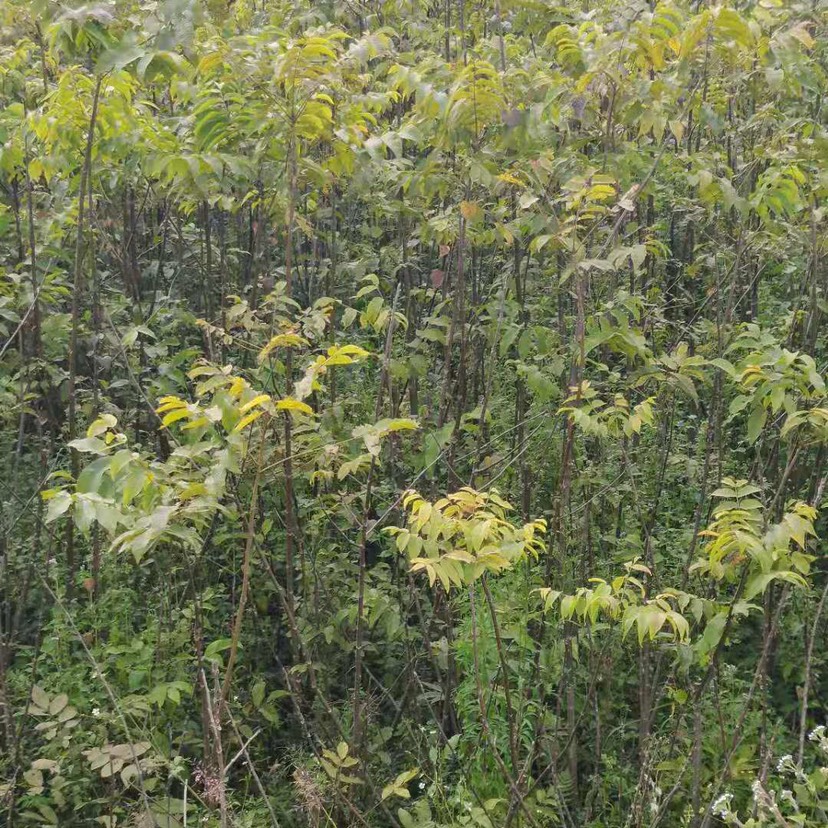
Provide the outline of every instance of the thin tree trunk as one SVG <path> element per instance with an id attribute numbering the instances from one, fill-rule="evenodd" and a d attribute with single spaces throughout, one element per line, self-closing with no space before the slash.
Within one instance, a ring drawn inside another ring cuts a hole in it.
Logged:
<path id="1" fill-rule="evenodd" d="M 68 417 L 69 439 L 74 440 L 77 436 L 77 394 L 78 353 L 81 299 L 81 294 L 83 287 L 83 269 L 85 253 L 84 238 L 85 203 L 87 187 L 91 187 L 92 154 L 100 93 L 103 78 L 99 75 L 94 88 L 84 158 L 79 185 L 78 211 L 72 300 L 71 305 L 71 327 L 69 344 L 67 393 L 68 397 Z M 76 567 L 74 521 L 68 521 L 66 539 L 66 561 L 67 569 L 66 590 L 68 599 L 73 597 Z M 73 478 L 77 480 L 80 469 L 80 457 L 77 449 L 71 448 L 71 470 Z"/>

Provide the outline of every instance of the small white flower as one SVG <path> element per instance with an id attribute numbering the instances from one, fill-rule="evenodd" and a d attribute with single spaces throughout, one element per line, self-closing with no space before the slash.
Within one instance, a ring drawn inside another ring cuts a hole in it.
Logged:
<path id="1" fill-rule="evenodd" d="M 101 713 L 100 709 L 96 707 L 92 709 L 92 713 L 93 717 L 98 718 L 100 717 Z"/>
<path id="2" fill-rule="evenodd" d="M 419 782 L 419 788 L 421 791 L 425 789 L 426 786 L 424 781 L 420 781 L 422 782 Z"/>
<path id="3" fill-rule="evenodd" d="M 777 771 L 783 772 L 792 768 L 795 767 L 794 764 L 792 755 L 786 754 L 779 759 L 777 765 Z"/>
<path id="4" fill-rule="evenodd" d="M 733 798 L 733 794 L 726 792 L 717 798 L 713 805 L 711 810 L 714 815 L 725 817 L 730 813 L 730 803 Z"/>
<path id="5" fill-rule="evenodd" d="M 824 725 L 820 725 L 809 734 L 809 739 L 818 744 L 821 750 L 827 754 L 828 754 L 828 734 L 826 734 L 826 728 Z"/>

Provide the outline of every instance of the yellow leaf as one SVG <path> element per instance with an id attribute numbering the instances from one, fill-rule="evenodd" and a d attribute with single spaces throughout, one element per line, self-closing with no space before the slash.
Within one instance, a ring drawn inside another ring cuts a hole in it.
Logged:
<path id="1" fill-rule="evenodd" d="M 162 397 L 159 401 L 160 405 L 156 409 L 156 413 L 161 414 L 168 411 L 181 408 L 186 408 L 186 402 L 176 397 L 166 396 L 168 397 Z"/>
<path id="2" fill-rule="evenodd" d="M 213 366 L 209 365 L 198 365 L 190 370 L 187 375 L 191 379 L 196 379 L 201 376 L 207 375 L 212 376 L 220 371 Z"/>
<path id="3" fill-rule="evenodd" d="M 254 408 L 271 399 L 268 394 L 260 394 L 242 405 L 239 409 L 239 413 L 242 414 Z"/>
<path id="4" fill-rule="evenodd" d="M 29 163 L 28 169 L 29 171 L 29 176 L 32 180 L 36 180 L 40 179 L 44 172 L 44 167 L 42 163 L 39 159 L 32 159 Z"/>
<path id="5" fill-rule="evenodd" d="M 683 122 L 677 119 L 668 121 L 669 128 L 679 144 L 681 143 L 684 132 L 684 126 Z"/>
<path id="6" fill-rule="evenodd" d="M 219 52 L 213 52 L 202 57 L 198 64 L 198 72 L 203 73 L 208 72 L 215 68 L 223 64 L 223 55 Z"/>
<path id="7" fill-rule="evenodd" d="M 513 184 L 519 186 L 523 186 L 523 182 L 512 174 L 508 172 L 505 172 L 498 175 L 497 178 L 504 183 L 508 183 Z"/>
<path id="8" fill-rule="evenodd" d="M 264 361 L 267 357 L 275 348 L 282 347 L 297 347 L 310 344 L 302 337 L 293 333 L 285 333 L 274 336 L 260 352 L 258 356 L 259 363 Z"/>
<path id="9" fill-rule="evenodd" d="M 370 355 L 368 351 L 356 345 L 350 344 L 342 346 L 330 346 L 327 352 L 328 360 L 325 361 L 329 364 L 331 359 L 348 357 L 353 358 L 338 364 L 349 364 L 357 359 L 365 358 Z"/>
<path id="10" fill-rule="evenodd" d="M 465 219 L 472 221 L 479 217 L 482 213 L 480 205 L 475 202 L 463 201 L 460 204 L 460 212 Z"/>
<path id="11" fill-rule="evenodd" d="M 87 437 L 96 437 L 117 425 L 117 420 L 112 414 L 103 414 L 100 418 L 96 419 L 87 429 Z"/>
<path id="12" fill-rule="evenodd" d="M 807 49 L 812 49 L 815 44 L 815 40 L 811 35 L 807 28 L 808 24 L 807 22 L 801 22 L 790 30 L 790 35 L 797 39 Z"/>
<path id="13" fill-rule="evenodd" d="M 238 432 L 245 428 L 265 413 L 263 410 L 259 409 L 248 414 L 237 423 L 233 430 L 234 432 Z"/>
<path id="14" fill-rule="evenodd" d="M 210 421 L 205 417 L 200 417 L 195 420 L 189 423 L 185 424 L 182 428 L 182 430 L 190 430 L 198 428 L 210 424 Z"/>
<path id="15" fill-rule="evenodd" d="M 205 485 L 201 483 L 191 483 L 183 488 L 179 494 L 179 500 L 186 500 L 198 496 L 207 494 L 207 489 Z"/>
<path id="16" fill-rule="evenodd" d="M 276 408 L 280 410 L 287 410 L 298 411 L 305 414 L 312 415 L 313 413 L 313 409 L 305 403 L 293 398 L 285 398 L 276 402 Z"/>
<path id="17" fill-rule="evenodd" d="M 165 415 L 161 423 L 163 427 L 167 428 L 176 421 L 189 417 L 191 412 L 186 408 L 178 408 Z"/>

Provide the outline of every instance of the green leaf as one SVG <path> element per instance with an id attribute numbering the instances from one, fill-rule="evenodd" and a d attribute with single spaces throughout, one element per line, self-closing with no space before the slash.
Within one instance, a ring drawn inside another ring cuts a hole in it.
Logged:
<path id="1" fill-rule="evenodd" d="M 36 708 L 44 713 L 48 711 L 50 700 L 49 695 L 38 685 L 33 685 L 31 693 L 31 699 L 32 703 Z"/>
<path id="2" fill-rule="evenodd" d="M 110 468 L 110 458 L 106 455 L 94 461 L 84 468 L 79 475 L 77 480 L 76 489 L 78 493 L 93 493 L 104 494 L 104 481 L 108 480 L 111 485 L 111 479 L 107 474 Z"/>
<path id="3" fill-rule="evenodd" d="M 756 406 L 750 413 L 747 424 L 747 439 L 750 444 L 755 443 L 765 425 L 767 418 L 767 412 L 765 408 L 761 406 Z"/>
<path id="4" fill-rule="evenodd" d="M 69 441 L 68 445 L 78 451 L 102 455 L 107 454 L 110 448 L 104 441 L 97 437 L 93 436 L 89 436 L 85 438 L 81 438 Z"/>
<path id="5" fill-rule="evenodd" d="M 208 661 L 220 664 L 222 663 L 221 653 L 229 649 L 232 645 L 232 640 L 228 638 L 223 638 L 211 642 L 205 649 L 204 654 L 204 658 Z M 241 643 L 238 648 L 241 649 Z"/>
<path id="6" fill-rule="evenodd" d="M 58 490 L 54 496 L 49 499 L 47 507 L 45 519 L 47 524 L 52 522 L 65 513 L 69 509 L 73 502 L 72 497 L 69 493 L 63 490 Z"/>
<path id="7" fill-rule="evenodd" d="M 55 716 L 61 712 L 68 704 L 68 696 L 65 694 L 59 694 L 50 700 L 48 711 L 50 715 Z"/>

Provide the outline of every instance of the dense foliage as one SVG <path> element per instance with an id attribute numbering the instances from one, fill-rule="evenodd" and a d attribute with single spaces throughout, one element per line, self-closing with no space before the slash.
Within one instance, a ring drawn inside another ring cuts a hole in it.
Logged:
<path id="1" fill-rule="evenodd" d="M 820 506 L 828 504 L 828 261 L 828 7 L 820 0 L 596 0 L 116 0 L 100 3 L 0 0 L 0 822 L 9 826 L 310 826 L 647 828 L 828 825 L 828 564 Z"/>

